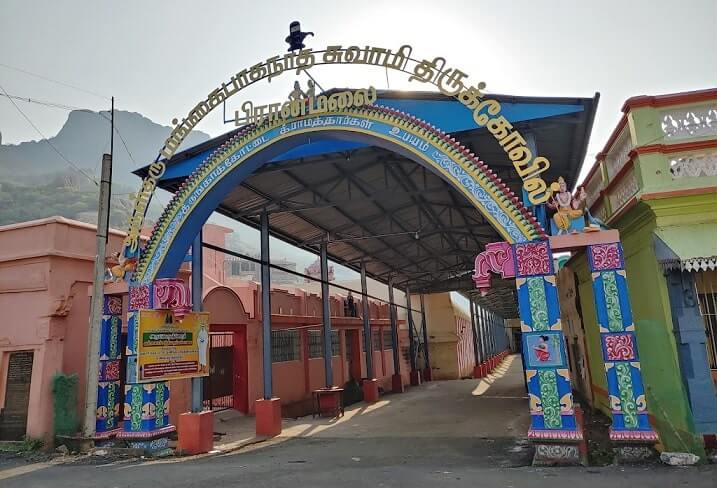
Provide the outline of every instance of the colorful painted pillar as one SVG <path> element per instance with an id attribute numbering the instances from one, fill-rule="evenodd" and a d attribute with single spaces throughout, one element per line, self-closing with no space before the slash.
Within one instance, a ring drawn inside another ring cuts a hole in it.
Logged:
<path id="1" fill-rule="evenodd" d="M 649 424 L 646 397 L 642 379 L 637 343 L 629 298 L 622 246 L 619 242 L 603 244 L 588 245 L 588 256 L 591 273 L 598 325 L 600 332 L 602 351 L 607 378 L 608 392 L 613 421 L 610 430 L 610 440 L 628 443 L 654 444 L 658 439 L 657 435 Z"/>
<path id="2" fill-rule="evenodd" d="M 103 311 L 100 335 L 99 362 L 99 379 L 97 395 L 96 436 L 97 440 L 109 439 L 121 431 L 120 418 L 120 386 L 121 342 L 123 304 L 121 296 L 111 295 L 105 295 L 103 301 Z"/>
<path id="3" fill-rule="evenodd" d="M 154 309 L 156 293 L 154 284 L 137 284 L 130 281 L 129 288 L 129 297 L 126 354 L 127 358 L 123 431 L 117 434 L 117 438 L 125 439 L 131 448 L 145 449 L 149 452 L 155 453 L 168 449 L 168 433 L 175 431 L 175 426 L 169 424 L 169 410 L 170 390 L 168 382 L 163 381 L 159 382 L 139 383 L 138 378 L 137 364 L 138 330 L 139 310 Z"/>
<path id="4" fill-rule="evenodd" d="M 577 444 L 583 440 L 582 430 L 576 421 L 564 339 L 560 317 L 559 302 L 552 254 L 548 241 L 534 241 L 513 245 L 516 281 L 523 345 L 523 355 L 529 398 L 531 421 L 528 437 L 536 444 L 535 464 L 576 464 L 580 462 L 580 450 Z"/>

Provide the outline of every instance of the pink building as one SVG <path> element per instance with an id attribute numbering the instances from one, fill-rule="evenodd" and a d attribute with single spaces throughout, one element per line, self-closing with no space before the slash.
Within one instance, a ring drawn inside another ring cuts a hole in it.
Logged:
<path id="1" fill-rule="evenodd" d="M 0 308 L 4 315 L 0 334 L 0 438 L 51 437 L 53 430 L 53 404 L 51 380 L 55 373 L 78 374 L 78 409 L 84 402 L 87 338 L 96 231 L 94 226 L 58 217 L 0 227 Z M 203 309 L 210 311 L 213 352 L 213 373 L 205 383 L 205 404 L 233 408 L 249 414 L 253 413 L 254 401 L 262 397 L 260 284 L 225 276 L 224 254 L 205 248 L 203 255 L 204 279 Z M 285 416 L 299 416 L 310 412 L 311 390 L 325 386 L 321 344 L 321 296 L 299 289 L 276 289 L 272 290 L 272 314 L 274 394 L 281 398 Z M 351 378 L 360 379 L 366 375 L 362 333 L 362 318 L 344 317 L 343 296 L 331 296 L 335 384 L 343 384 Z M 371 302 L 370 311 L 375 375 L 384 389 L 390 390 L 393 371 L 388 305 Z M 190 380 L 171 381 L 171 419 L 174 424 L 179 414 L 190 409 Z M 229 229 L 209 224 L 204 227 L 204 242 L 224 247 Z M 107 256 L 119 250 L 124 234 L 113 230 L 108 244 Z M 106 294 L 127 294 L 126 283 L 112 283 L 105 286 Z M 409 383 L 409 367 L 406 352 L 400 360 L 404 384 Z M 407 331 L 399 330 L 400 351 L 408 350 Z M 186 264 L 179 275 L 188 280 L 189 272 Z M 362 310 L 358 299 L 357 309 Z"/>

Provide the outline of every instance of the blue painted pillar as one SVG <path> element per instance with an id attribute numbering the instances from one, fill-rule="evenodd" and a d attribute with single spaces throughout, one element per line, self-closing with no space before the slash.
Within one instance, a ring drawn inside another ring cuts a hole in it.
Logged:
<path id="1" fill-rule="evenodd" d="M 121 431 L 120 418 L 120 388 L 121 340 L 123 304 L 121 296 L 113 295 L 104 295 L 103 312 L 101 324 L 99 356 L 99 379 L 97 395 L 96 432 L 96 438 L 108 438 Z"/>
<path id="2" fill-rule="evenodd" d="M 702 434 L 712 434 L 717 433 L 717 395 L 711 375 L 707 356 L 705 328 L 695 293 L 694 274 L 676 269 L 666 273 L 667 284 L 673 323 L 673 329 L 675 334 L 681 371 L 691 408 L 696 431 Z"/>
<path id="3" fill-rule="evenodd" d="M 270 262 L 269 218 L 267 212 L 263 211 L 261 215 L 260 226 L 261 279 L 262 340 L 262 359 L 263 396 L 264 400 L 271 400 L 273 396 L 272 360 L 271 353 L 272 348 L 271 341 L 271 285 Z"/>
<path id="4" fill-rule="evenodd" d="M 486 325 L 487 310 L 481 306 L 478 306 L 478 316 L 479 346 L 481 359 L 481 363 L 484 363 L 488 358 Z"/>
<path id="5" fill-rule="evenodd" d="M 137 352 L 139 339 L 138 335 L 140 310 L 150 310 L 154 308 L 154 284 L 141 284 L 131 281 L 129 285 L 129 294 L 126 354 L 127 358 L 124 413 L 124 428 L 116 437 L 126 439 L 130 447 L 152 451 L 158 451 L 168 448 L 168 439 L 167 434 L 176 430 L 175 426 L 169 424 L 169 411 L 170 389 L 167 381 L 138 383 Z"/>
<path id="6" fill-rule="evenodd" d="M 393 282 L 393 278 L 391 276 L 388 281 L 389 308 L 392 340 L 392 348 L 394 368 L 394 375 L 399 375 L 400 371 L 400 355 L 398 332 L 398 326 L 397 311 L 395 306 Z"/>
<path id="7" fill-rule="evenodd" d="M 513 245 L 516 275 L 516 283 L 522 334 L 523 359 L 528 390 L 531 421 L 528 438 L 536 441 L 563 442 L 576 442 L 581 440 L 583 435 L 576 421 L 564 338 L 560 318 L 559 302 L 552 254 L 548 241 L 534 241 Z M 571 448 L 573 457 L 577 457 L 577 448 Z"/>
<path id="8" fill-rule="evenodd" d="M 327 250 L 327 244 L 324 240 L 320 247 L 320 264 L 323 313 L 322 312 L 323 320 L 323 346 L 325 377 L 325 384 L 326 388 L 330 388 L 334 386 L 333 381 L 332 358 L 332 329 L 331 320 L 330 299 Z"/>
<path id="9" fill-rule="evenodd" d="M 635 330 L 628 291 L 622 246 L 619 242 L 587 246 L 588 257 L 593 285 L 593 292 L 608 386 L 608 394 L 613 420 L 610 430 L 610 438 L 615 441 L 634 441 L 648 443 L 657 442 L 657 435 L 649 424 L 646 394 L 643 385 Z"/>
<path id="10" fill-rule="evenodd" d="M 367 379 L 374 379 L 373 362 L 373 354 L 372 356 L 373 344 L 371 335 L 370 316 L 370 309 L 368 300 L 367 281 L 365 264 L 362 260 L 361 265 L 361 273 L 362 299 L 362 303 L 363 311 L 362 315 L 363 325 L 364 349 L 366 367 Z"/>
<path id="11" fill-rule="evenodd" d="M 406 287 L 405 291 L 406 297 L 407 308 L 406 312 L 407 316 L 407 323 L 409 335 L 409 351 L 411 372 L 417 371 L 417 350 L 415 342 L 416 338 L 414 332 L 413 315 L 412 310 L 410 288 Z"/>
<path id="12" fill-rule="evenodd" d="M 191 295 L 193 297 L 192 308 L 193 312 L 201 312 L 203 307 L 202 299 L 203 295 L 203 234 L 201 228 L 192 245 L 192 256 Z M 203 377 L 191 378 L 192 395 L 191 402 L 191 408 L 192 412 L 201 412 L 203 409 Z"/>

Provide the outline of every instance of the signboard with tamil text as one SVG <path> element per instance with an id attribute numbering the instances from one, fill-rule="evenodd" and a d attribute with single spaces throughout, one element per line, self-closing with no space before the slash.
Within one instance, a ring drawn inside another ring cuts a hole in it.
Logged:
<path id="1" fill-rule="evenodd" d="M 140 310 L 139 315 L 137 337 L 137 382 L 159 381 L 175 379 L 208 376 L 209 372 L 209 312 L 195 312 L 187 314 L 180 321 L 171 310 Z"/>

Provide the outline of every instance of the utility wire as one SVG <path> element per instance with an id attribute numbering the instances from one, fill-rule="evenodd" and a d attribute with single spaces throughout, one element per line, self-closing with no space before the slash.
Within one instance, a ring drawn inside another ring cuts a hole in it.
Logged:
<path id="1" fill-rule="evenodd" d="M 15 102 L 14 98 L 10 98 L 7 92 L 1 84 L 0 89 L 8 98 L 15 108 L 44 140 L 65 162 L 98 186 L 100 185 L 95 178 L 89 175 L 66 157 L 57 148 L 42 132 Z"/>
<path id="2" fill-rule="evenodd" d="M 126 142 L 118 128 L 116 124 L 114 126 L 114 130 L 117 134 L 121 141 L 123 145 L 125 150 L 132 161 L 135 165 L 137 164 L 130 151 L 127 146 Z M 111 122 L 111 119 L 104 115 L 100 112 L 98 112 L 99 115 L 105 119 Z"/>
<path id="3" fill-rule="evenodd" d="M 33 103 L 53 108 L 72 111 L 73 110 L 84 110 L 80 107 L 76 107 L 57 103 L 53 102 L 40 100 L 27 97 L 23 97 L 15 95 L 9 94 L 0 94 L 1 96 L 20 101 L 28 103 Z"/>
<path id="4" fill-rule="evenodd" d="M 112 97 L 105 96 L 101 94 L 88 90 L 79 87 L 68 83 L 57 80 L 35 73 L 19 68 L 14 67 L 0 62 L 0 66 L 15 71 L 23 73 L 30 76 L 63 86 L 82 92 L 86 93 L 105 100 L 108 100 Z"/>
<path id="5" fill-rule="evenodd" d="M 41 100 L 28 97 L 23 97 L 5 93 L 0 93 L 0 95 L 11 100 L 15 100 L 27 103 L 32 103 L 54 108 L 71 111 L 81 111 L 94 113 L 94 111 L 90 109 L 80 107 L 72 106 L 54 102 Z M 119 129 L 115 124 L 114 130 L 120 139 L 123 145 L 125 150 L 132 161 L 136 165 L 137 163 L 128 147 L 126 142 Z M 101 112 L 101 111 L 95 112 L 108 121 L 112 120 Z M 109 140 L 105 145 L 109 144 Z"/>

